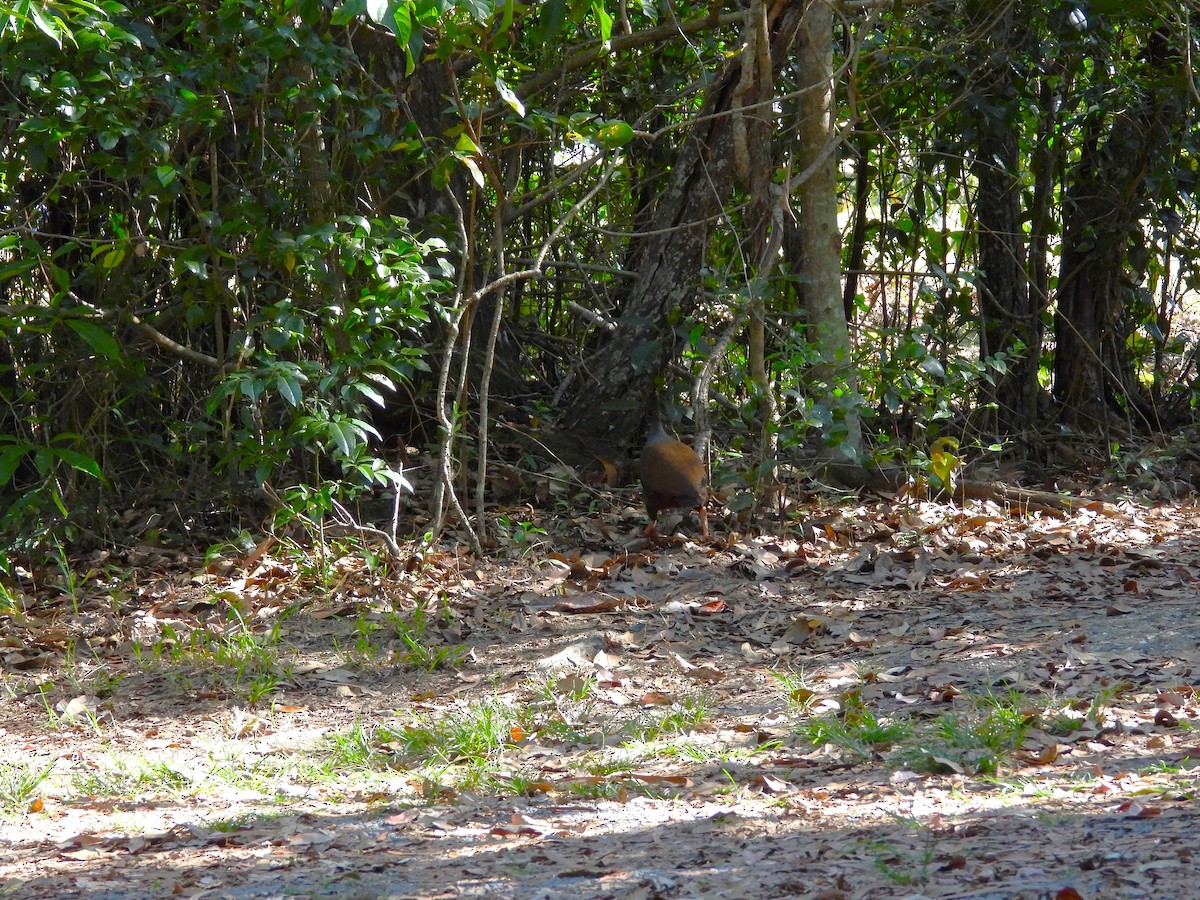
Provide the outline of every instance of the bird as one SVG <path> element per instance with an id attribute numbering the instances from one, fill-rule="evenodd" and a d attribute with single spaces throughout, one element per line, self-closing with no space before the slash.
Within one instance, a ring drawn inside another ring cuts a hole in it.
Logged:
<path id="1" fill-rule="evenodd" d="M 707 476 L 704 464 L 692 448 L 671 436 L 664 428 L 657 394 L 652 394 L 647 403 L 647 439 L 639 462 L 640 477 L 649 520 L 646 530 L 647 537 L 656 535 L 657 514 L 662 510 L 679 508 L 698 509 L 703 537 L 709 536 L 705 503 Z"/>

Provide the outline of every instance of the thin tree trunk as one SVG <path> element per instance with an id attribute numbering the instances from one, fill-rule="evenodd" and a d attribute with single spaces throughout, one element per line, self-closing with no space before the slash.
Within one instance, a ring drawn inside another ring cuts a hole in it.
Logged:
<path id="1" fill-rule="evenodd" d="M 865 242 L 867 225 L 869 217 L 869 178 L 870 168 L 867 141 L 859 140 L 855 162 L 855 189 L 854 214 L 851 242 L 843 292 L 843 308 L 845 318 L 848 324 L 854 321 L 859 279 L 865 261 Z"/>
<path id="2" fill-rule="evenodd" d="M 827 3 L 815 2 L 808 8 L 797 44 L 795 58 L 797 79 L 802 89 L 798 108 L 800 128 L 797 169 L 810 175 L 798 185 L 799 207 L 799 240 L 805 257 L 801 268 L 807 279 L 804 292 L 809 340 L 821 348 L 821 360 L 810 373 L 816 401 L 825 404 L 834 416 L 830 432 L 824 436 L 829 455 L 857 461 L 861 448 L 860 416 L 857 401 L 857 380 L 842 293 L 840 232 L 837 216 L 838 154 L 830 150 L 835 137 L 833 118 L 833 11 Z"/>

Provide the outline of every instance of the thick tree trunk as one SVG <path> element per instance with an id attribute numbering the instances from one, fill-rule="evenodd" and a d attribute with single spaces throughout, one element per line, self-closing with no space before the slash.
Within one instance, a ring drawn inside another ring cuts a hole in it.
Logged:
<path id="1" fill-rule="evenodd" d="M 1064 238 L 1055 320 L 1056 348 L 1054 388 L 1066 422 L 1094 431 L 1104 422 L 1110 381 L 1106 376 L 1103 362 L 1104 344 L 1114 338 L 1123 310 L 1120 283 L 1132 223 L 1118 188 L 1107 186 L 1094 179 L 1075 183 L 1067 196 L 1075 201 Z"/>
<path id="2" fill-rule="evenodd" d="M 1054 388 L 1065 422 L 1087 431 L 1103 429 L 1111 403 L 1121 397 L 1130 405 L 1140 404 L 1142 392 L 1132 378 L 1123 319 L 1126 288 L 1124 277 L 1130 243 L 1139 233 L 1139 217 L 1147 192 L 1146 173 L 1151 164 L 1161 162 L 1154 155 L 1171 146 L 1164 133 L 1181 108 L 1178 80 L 1169 75 L 1179 67 L 1179 56 L 1170 51 L 1164 32 L 1152 34 L 1147 51 L 1147 69 L 1158 73 L 1156 85 L 1138 106 L 1111 115 L 1101 142 L 1101 123 L 1093 122 L 1089 138 L 1085 141 L 1077 173 L 1068 190 L 1065 201 L 1068 212 L 1064 236 L 1055 321 L 1056 350 Z"/>
<path id="3" fill-rule="evenodd" d="M 999 435 L 1016 435 L 1031 432 L 1036 423 L 1039 387 L 1037 378 L 1043 332 L 1038 302 L 1031 294 L 1026 270 L 1027 256 L 1024 244 L 1015 93 L 1011 78 L 1010 45 L 1016 42 L 1013 7 L 1004 7 L 989 24 L 988 32 L 993 40 L 991 57 L 984 62 L 979 77 L 980 142 L 973 166 L 979 185 L 977 212 L 979 255 L 978 291 L 981 322 L 980 355 L 983 360 L 1000 352 L 1010 355 L 1004 370 L 997 372 L 994 383 L 983 383 L 980 408 L 996 404 L 992 430 Z"/>
<path id="4" fill-rule="evenodd" d="M 628 268 L 639 277 L 623 301 L 618 326 L 609 340 L 580 370 L 565 424 L 576 433 L 606 446 L 630 446 L 640 435 L 638 424 L 644 410 L 642 399 L 651 387 L 652 377 L 675 352 L 668 318 L 674 310 L 687 317 L 699 304 L 701 270 L 711 228 L 733 189 L 735 177 L 732 116 L 734 96 L 741 77 L 741 55 L 732 59 L 709 90 L 697 120 L 670 161 L 669 174 L 657 200 L 644 237 L 633 240 Z M 776 73 L 787 60 L 804 12 L 806 0 L 784 0 L 773 5 L 769 16 L 770 57 Z"/>

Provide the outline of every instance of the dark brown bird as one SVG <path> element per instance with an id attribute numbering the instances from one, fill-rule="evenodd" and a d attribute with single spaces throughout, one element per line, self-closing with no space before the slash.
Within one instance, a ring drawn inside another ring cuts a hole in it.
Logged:
<path id="1" fill-rule="evenodd" d="M 698 509 L 703 537 L 708 538 L 707 515 L 705 505 L 707 478 L 704 465 L 694 450 L 671 436 L 664 428 L 657 396 L 652 396 L 648 405 L 648 436 L 640 461 L 640 474 L 649 521 L 646 531 L 646 535 L 655 535 L 657 515 L 660 511 L 679 508 Z"/>

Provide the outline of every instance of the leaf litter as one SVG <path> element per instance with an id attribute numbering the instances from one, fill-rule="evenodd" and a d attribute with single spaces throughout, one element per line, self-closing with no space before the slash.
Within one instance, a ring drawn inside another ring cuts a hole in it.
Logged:
<path id="1" fill-rule="evenodd" d="M 350 553 L 317 571 L 304 556 L 262 543 L 244 556 L 208 561 L 150 547 L 78 561 L 74 581 L 29 571 L 7 586 L 0 647 L 6 714 L 0 725 L 0 896 L 370 897 L 1154 897 L 1190 895 L 1197 811 L 1200 542 L 1194 505 L 1087 504 L 1069 513 L 1016 516 L 992 504 L 885 503 L 814 511 L 808 540 L 779 536 L 621 546 L 603 526 L 576 519 L 577 542 L 567 533 L 523 545 L 512 558 L 476 559 L 460 552 L 426 553 L 397 573 Z"/>

